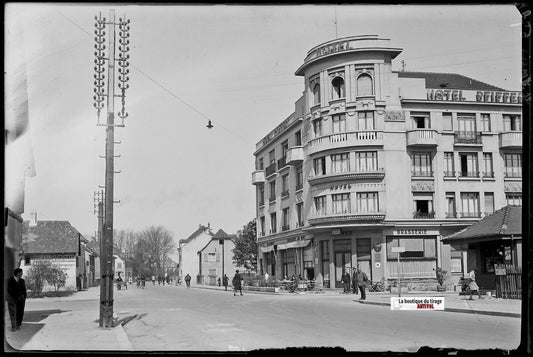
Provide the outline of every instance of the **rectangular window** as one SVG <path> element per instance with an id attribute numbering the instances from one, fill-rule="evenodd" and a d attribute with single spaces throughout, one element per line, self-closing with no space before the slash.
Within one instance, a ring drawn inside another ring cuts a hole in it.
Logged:
<path id="1" fill-rule="evenodd" d="M 412 238 L 410 237 L 406 238 L 389 237 L 386 239 L 387 245 L 387 260 L 394 260 L 398 259 L 397 253 L 392 251 L 392 247 L 404 247 L 406 252 L 400 253 L 400 260 L 416 258 L 435 259 L 436 257 L 436 238 Z"/>
<path id="2" fill-rule="evenodd" d="M 295 146 L 301 146 L 302 144 L 302 137 L 301 132 L 299 129 L 295 134 Z"/>
<path id="3" fill-rule="evenodd" d="M 281 196 L 286 196 L 289 194 L 288 183 L 288 174 L 282 176 L 282 189 Z"/>
<path id="4" fill-rule="evenodd" d="M 275 181 L 271 181 L 273 182 L 270 182 L 270 195 L 269 197 L 271 201 L 276 199 L 276 189 Z"/>
<path id="5" fill-rule="evenodd" d="M 265 204 L 264 198 L 265 200 L 264 191 L 264 185 L 260 185 L 259 188 L 259 205 L 262 206 Z"/>
<path id="6" fill-rule="evenodd" d="M 299 165 L 296 169 L 296 190 L 299 190 L 303 188 L 303 169 L 302 165 Z"/>
<path id="7" fill-rule="evenodd" d="M 31 260 L 30 256 L 25 256 L 24 258 L 24 262 L 25 266 L 27 266 L 31 264 Z"/>
<path id="8" fill-rule="evenodd" d="M 302 227 L 303 225 L 303 203 L 298 203 L 296 204 L 297 220 L 297 225 L 298 227 Z"/>
<path id="9" fill-rule="evenodd" d="M 371 260 L 371 239 L 369 238 L 358 238 L 356 241 L 356 249 L 357 257 L 358 261 L 365 260 Z"/>
<path id="10" fill-rule="evenodd" d="M 505 173 L 505 177 L 522 177 L 522 165 L 521 161 L 522 155 L 519 153 L 515 154 L 504 154 Z"/>
<path id="11" fill-rule="evenodd" d="M 359 171 L 376 171 L 377 169 L 377 153 L 376 151 L 373 151 L 369 152 L 356 152 L 356 170 Z"/>
<path id="12" fill-rule="evenodd" d="M 452 120 L 452 113 L 444 112 L 443 114 L 442 112 L 443 124 L 443 130 L 450 131 L 454 130 L 453 129 Z"/>
<path id="13" fill-rule="evenodd" d="M 357 201 L 357 209 L 358 213 L 375 212 L 379 212 L 378 196 L 378 192 L 366 192 L 362 193 L 357 193 L 356 199 Z"/>
<path id="14" fill-rule="evenodd" d="M 452 247 L 450 252 L 451 256 L 451 273 L 461 273 L 463 272 L 462 263 L 462 253 L 460 250 L 456 250 Z"/>
<path id="15" fill-rule="evenodd" d="M 207 253 L 207 262 L 215 262 L 216 260 L 216 253 L 212 252 L 214 253 Z"/>
<path id="16" fill-rule="evenodd" d="M 333 115 L 332 118 L 332 133 L 341 133 L 346 131 L 346 118 L 345 114 L 342 114 L 338 115 Z"/>
<path id="17" fill-rule="evenodd" d="M 458 127 L 458 131 L 462 133 L 461 135 L 465 137 L 474 136 L 475 136 L 476 128 L 476 121 L 475 114 L 465 114 L 461 113 L 457 115 Z"/>
<path id="18" fill-rule="evenodd" d="M 507 205 L 518 206 L 522 206 L 522 196 L 520 193 L 516 193 L 514 194 L 508 194 L 506 195 L 506 199 Z"/>
<path id="19" fill-rule="evenodd" d="M 428 113 L 411 113 L 411 117 L 413 128 L 418 129 L 427 129 L 431 128 L 430 123 L 430 114 Z"/>
<path id="20" fill-rule="evenodd" d="M 490 114 L 481 113 L 481 119 L 482 131 L 486 132 L 490 132 L 491 130 L 491 125 Z"/>
<path id="21" fill-rule="evenodd" d="M 284 231 L 289 229 L 289 208 L 284 208 L 282 211 L 282 230 Z"/>
<path id="22" fill-rule="evenodd" d="M 462 216 L 465 217 L 480 217 L 479 202 L 479 193 L 469 192 L 461 192 L 461 196 Z"/>
<path id="23" fill-rule="evenodd" d="M 314 168 L 315 176 L 323 175 L 327 174 L 326 173 L 325 157 L 319 157 L 321 158 L 314 159 Z"/>
<path id="24" fill-rule="evenodd" d="M 270 214 L 271 232 L 272 233 L 276 233 L 277 231 L 277 219 L 276 214 L 275 212 Z"/>
<path id="25" fill-rule="evenodd" d="M 282 158 L 286 158 L 286 155 L 289 148 L 288 140 L 286 140 L 281 144 L 282 150 Z"/>
<path id="26" fill-rule="evenodd" d="M 265 218 L 266 217 L 262 216 L 260 218 L 260 228 L 261 236 L 264 236 L 265 234 Z"/>
<path id="27" fill-rule="evenodd" d="M 484 211 L 486 215 L 490 214 L 494 212 L 494 193 L 492 192 L 485 192 L 484 195 L 484 204 L 485 208 Z"/>
<path id="28" fill-rule="evenodd" d="M 414 211 L 413 218 L 423 219 L 434 218 L 433 196 L 432 193 L 413 193 L 414 205 Z"/>
<path id="29" fill-rule="evenodd" d="M 258 166 L 258 170 L 264 170 L 264 160 L 265 159 L 261 158 L 259 160 Z"/>
<path id="30" fill-rule="evenodd" d="M 345 154 L 337 154 L 331 155 L 331 172 L 334 173 L 341 173 L 350 171 L 349 158 L 349 154 L 347 153 L 343 153 Z"/>
<path id="31" fill-rule="evenodd" d="M 455 218 L 456 216 L 455 194 L 454 192 L 446 192 L 447 210 L 446 217 L 449 218 Z"/>
<path id="32" fill-rule="evenodd" d="M 358 130 L 361 131 L 369 131 L 374 130 L 374 113 L 370 111 L 365 111 L 367 112 L 358 112 Z"/>
<path id="33" fill-rule="evenodd" d="M 332 206 L 333 214 L 344 214 L 352 212 L 351 211 L 350 206 L 350 195 L 349 193 L 345 193 L 343 194 L 336 194 L 332 195 Z"/>
<path id="34" fill-rule="evenodd" d="M 326 196 L 320 196 L 314 198 L 315 208 L 316 214 L 317 216 L 326 215 Z"/>
<path id="35" fill-rule="evenodd" d="M 313 121 L 313 126 L 314 136 L 316 137 L 318 137 L 322 136 L 322 121 L 321 119 L 317 119 Z"/>
<path id="36" fill-rule="evenodd" d="M 275 150 L 271 150 L 269 153 L 269 159 L 270 165 L 275 164 L 276 160 L 275 159 Z"/>
<path id="37" fill-rule="evenodd" d="M 421 176 L 428 177 L 433 176 L 432 169 L 431 157 L 431 153 L 412 153 L 412 176 Z"/>
<path id="38" fill-rule="evenodd" d="M 522 129 L 521 120 L 521 116 L 519 115 L 503 115 L 504 127 L 504 131 L 521 131 Z"/>
<path id="39" fill-rule="evenodd" d="M 444 155 L 445 165 L 445 169 L 444 176 L 450 177 L 454 177 L 455 176 L 454 163 L 454 153 L 452 152 L 445 152 Z"/>
<path id="40" fill-rule="evenodd" d="M 478 166 L 478 157 L 477 153 L 460 153 L 461 175 L 463 177 L 479 177 Z"/>
<path id="41" fill-rule="evenodd" d="M 492 154 L 493 153 L 483 153 L 483 176 L 486 177 L 494 177 Z"/>

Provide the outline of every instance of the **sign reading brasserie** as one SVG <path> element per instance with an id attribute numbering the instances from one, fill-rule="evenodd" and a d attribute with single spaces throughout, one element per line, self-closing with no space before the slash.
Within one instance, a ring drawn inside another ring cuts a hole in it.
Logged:
<path id="1" fill-rule="evenodd" d="M 393 234 L 396 235 L 426 235 L 428 234 L 427 229 L 407 229 L 401 228 L 393 231 Z"/>
<path id="2" fill-rule="evenodd" d="M 497 103 L 522 104 L 522 92 L 498 91 L 481 91 L 465 90 L 443 89 L 427 89 L 427 100 L 436 101 L 444 101 L 461 102 L 465 101 L 474 102 Z"/>

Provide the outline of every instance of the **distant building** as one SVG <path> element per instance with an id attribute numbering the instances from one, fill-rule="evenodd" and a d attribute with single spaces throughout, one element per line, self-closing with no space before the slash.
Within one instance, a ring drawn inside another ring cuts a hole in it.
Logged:
<path id="1" fill-rule="evenodd" d="M 311 48 L 295 74 L 302 77 L 305 92 L 295 103 L 295 111 L 255 144 L 255 170 L 252 174 L 252 182 L 255 186 L 259 269 L 277 278 L 299 274 L 306 278 L 321 277 L 325 287 L 340 287 L 342 271 L 358 266 L 374 281 L 384 280 L 394 282 L 399 275 L 413 281 L 433 283 L 437 266 L 452 272 L 455 281 L 464 275 L 463 246 L 443 245 L 442 238 L 467 227 L 506 205 L 522 205 L 522 92 L 502 89 L 459 74 L 392 71 L 392 62 L 403 50 L 372 34 L 335 39 Z"/>
<path id="2" fill-rule="evenodd" d="M 236 235 L 228 235 L 221 229 L 219 229 L 209 242 L 201 249 L 199 251 L 198 257 L 200 261 L 200 274 L 202 283 L 208 285 L 215 285 L 219 277 L 221 280 L 225 273 L 230 278 L 234 276 L 235 272 L 238 268 L 233 262 L 233 250 L 235 247 L 235 241 Z"/>
<path id="3" fill-rule="evenodd" d="M 87 282 L 87 277 L 90 272 L 86 263 L 85 254 L 85 245 L 87 241 L 68 221 L 37 221 L 32 224 L 28 221 L 24 221 L 22 233 L 22 267 L 27 275 L 29 270 L 36 261 L 49 261 L 63 270 L 67 276 L 64 290 L 76 290 L 78 286 L 76 278 L 80 277 L 81 288 L 84 288 L 83 281 Z M 42 291 L 53 290 L 53 287 L 45 286 Z"/>
<path id="4" fill-rule="evenodd" d="M 212 239 L 213 235 L 210 229 L 210 225 L 204 226 L 200 224 L 197 230 L 188 237 L 189 238 L 179 240 L 178 246 L 177 250 L 178 250 L 179 277 L 183 279 L 188 273 L 191 277 L 191 283 L 199 282 L 200 276 L 199 278 L 200 270 L 198 252 Z"/>

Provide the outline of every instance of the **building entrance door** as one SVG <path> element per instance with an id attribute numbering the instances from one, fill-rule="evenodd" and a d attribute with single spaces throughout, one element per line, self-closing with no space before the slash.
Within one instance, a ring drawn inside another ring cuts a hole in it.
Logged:
<path id="1" fill-rule="evenodd" d="M 335 251 L 335 288 L 339 288 L 343 287 L 341 279 L 345 269 L 350 275 L 351 269 L 351 251 Z"/>

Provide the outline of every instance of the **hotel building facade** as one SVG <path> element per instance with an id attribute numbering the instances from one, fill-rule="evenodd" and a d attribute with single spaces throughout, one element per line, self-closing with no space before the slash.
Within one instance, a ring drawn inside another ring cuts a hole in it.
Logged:
<path id="1" fill-rule="evenodd" d="M 299 274 L 308 279 L 320 278 L 326 288 L 340 287 L 341 272 L 359 266 L 374 281 L 395 281 L 399 275 L 414 282 L 435 280 L 435 268 L 441 267 L 450 272 L 456 281 L 483 257 L 467 245 L 442 243 L 441 239 L 470 225 L 505 205 L 521 205 L 522 178 L 522 92 L 508 91 L 458 74 L 392 71 L 392 61 L 402 52 L 401 48 L 392 47 L 389 40 L 371 34 L 335 39 L 312 48 L 295 74 L 304 78 L 304 95 L 295 102 L 295 111 L 256 144 L 252 184 L 256 186 L 257 202 L 256 208 L 259 269 L 279 279 Z"/>

